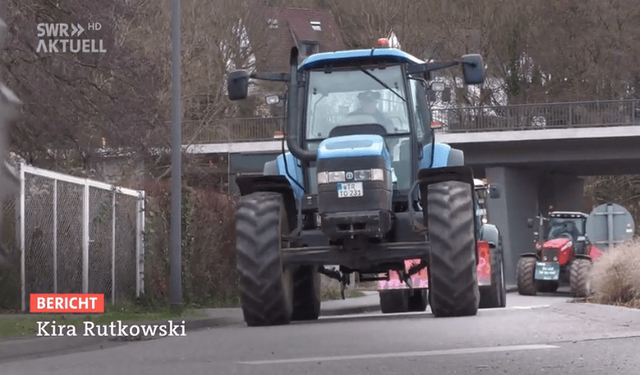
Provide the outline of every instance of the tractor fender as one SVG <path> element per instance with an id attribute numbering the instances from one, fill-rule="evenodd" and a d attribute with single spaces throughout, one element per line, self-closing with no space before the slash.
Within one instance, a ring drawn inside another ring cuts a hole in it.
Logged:
<path id="1" fill-rule="evenodd" d="M 258 192 L 274 192 L 282 195 L 286 211 L 289 224 L 289 228 L 297 228 L 297 210 L 296 199 L 294 194 L 294 190 L 288 178 L 282 175 L 242 175 L 236 177 L 236 183 L 239 188 L 241 196 L 243 196 Z M 265 170 L 267 168 L 265 164 Z"/>
<path id="2" fill-rule="evenodd" d="M 574 259 L 585 259 L 592 260 L 592 257 L 587 254 L 574 254 Z"/>
<path id="3" fill-rule="evenodd" d="M 494 248 L 498 248 L 498 252 L 499 251 L 503 250 L 497 247 L 500 242 L 500 234 L 498 229 L 495 225 L 491 224 L 483 224 L 480 230 L 480 234 L 479 239 L 480 241 L 484 241 L 489 243 L 490 247 Z"/>
<path id="4" fill-rule="evenodd" d="M 449 167 L 464 166 L 464 152 L 461 150 L 453 148 L 449 144 L 435 142 L 437 143 L 429 144 L 423 147 L 422 158 L 420 164 L 420 169 Z M 433 164 L 432 161 L 432 155 L 433 157 Z"/>
<path id="5" fill-rule="evenodd" d="M 519 257 L 522 258 L 535 258 L 537 259 L 538 257 L 536 253 L 521 253 Z"/>

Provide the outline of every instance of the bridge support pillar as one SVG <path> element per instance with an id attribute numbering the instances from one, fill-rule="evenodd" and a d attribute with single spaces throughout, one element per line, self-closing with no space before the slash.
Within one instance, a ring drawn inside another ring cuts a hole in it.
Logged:
<path id="1" fill-rule="evenodd" d="M 487 200 L 488 217 L 491 223 L 497 226 L 501 233 L 503 242 L 505 269 L 505 283 L 515 286 L 516 276 L 516 267 L 520 253 L 533 251 L 533 232 L 527 225 L 527 219 L 531 217 L 537 212 L 538 204 L 539 180 L 539 173 L 534 171 L 501 167 L 486 168 L 486 176 L 489 183 L 496 183 L 500 185 L 500 198 Z"/>
<path id="2" fill-rule="evenodd" d="M 487 209 L 490 222 L 498 227 L 503 237 L 505 268 L 505 279 L 508 284 L 515 284 L 517 262 L 520 254 L 533 251 L 533 230 L 527 226 L 527 219 L 535 217 L 538 212 L 547 215 L 551 206 L 558 211 L 582 211 L 584 198 L 584 181 L 576 176 L 546 173 L 540 171 L 501 167 L 486 168 L 486 177 L 490 183 L 496 183 L 500 185 L 501 195 L 499 199 L 487 199 Z"/>

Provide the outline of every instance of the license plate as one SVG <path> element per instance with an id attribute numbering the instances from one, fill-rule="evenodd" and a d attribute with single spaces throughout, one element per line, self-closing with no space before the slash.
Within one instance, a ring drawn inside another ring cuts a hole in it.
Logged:
<path id="1" fill-rule="evenodd" d="M 536 262 L 535 279 L 538 280 L 559 280 L 560 268 L 559 263 L 555 262 L 546 263 L 540 262 Z"/>
<path id="2" fill-rule="evenodd" d="M 353 183 L 337 183 L 338 198 L 354 197 L 358 197 L 363 196 L 363 182 L 355 182 Z"/>

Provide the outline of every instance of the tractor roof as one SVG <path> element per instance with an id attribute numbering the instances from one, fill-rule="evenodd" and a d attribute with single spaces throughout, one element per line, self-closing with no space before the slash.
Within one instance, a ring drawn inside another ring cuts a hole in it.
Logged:
<path id="1" fill-rule="evenodd" d="M 554 211 L 549 214 L 549 217 L 566 218 L 587 218 L 590 216 L 586 214 L 581 212 L 577 212 L 559 211 Z"/>
<path id="2" fill-rule="evenodd" d="M 312 55 L 303 61 L 299 67 L 299 70 L 307 70 L 321 68 L 327 65 L 340 66 L 349 66 L 358 63 L 378 63 L 382 62 L 395 63 L 400 63 L 421 64 L 425 62 L 409 54 L 398 49 L 390 48 L 376 48 L 374 49 L 348 50 L 342 51 L 319 53 Z"/>

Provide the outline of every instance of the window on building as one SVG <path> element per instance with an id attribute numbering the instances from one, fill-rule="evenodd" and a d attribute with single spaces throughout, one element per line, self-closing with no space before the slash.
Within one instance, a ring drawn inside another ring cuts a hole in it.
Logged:
<path id="1" fill-rule="evenodd" d="M 321 31 L 321 25 L 320 21 L 310 21 L 311 26 L 314 31 Z"/>
<path id="2" fill-rule="evenodd" d="M 300 51 L 303 56 L 310 56 L 314 54 L 319 52 L 319 46 L 318 42 L 312 41 L 305 41 L 300 44 L 302 45 L 301 46 Z"/>

